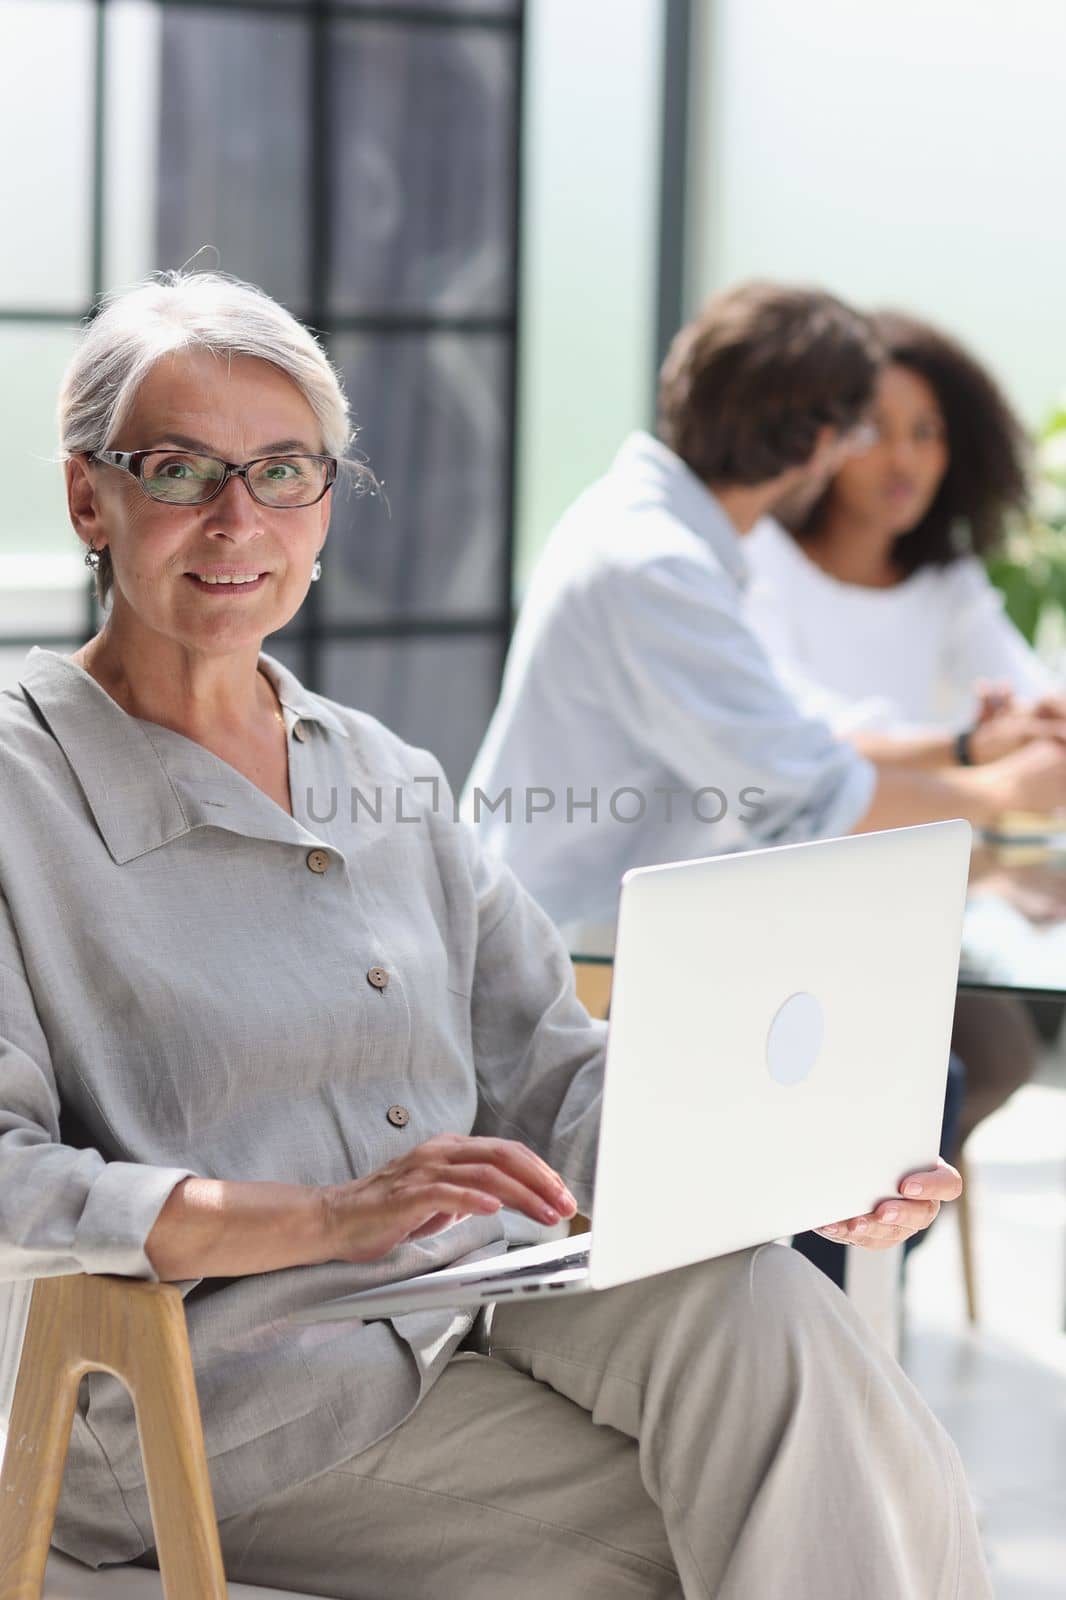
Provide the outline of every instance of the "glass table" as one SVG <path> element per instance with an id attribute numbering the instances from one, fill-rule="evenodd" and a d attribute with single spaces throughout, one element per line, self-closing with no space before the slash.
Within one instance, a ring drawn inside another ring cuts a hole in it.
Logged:
<path id="1" fill-rule="evenodd" d="M 1060 834 L 987 837 L 975 844 L 971 863 L 970 884 L 964 920 L 959 978 L 960 989 L 1010 993 L 1033 999 L 1066 1002 L 1066 826 Z"/>

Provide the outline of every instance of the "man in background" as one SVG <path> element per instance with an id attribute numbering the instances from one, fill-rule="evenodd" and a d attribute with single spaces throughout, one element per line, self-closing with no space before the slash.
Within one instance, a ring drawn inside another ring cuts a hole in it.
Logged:
<path id="1" fill-rule="evenodd" d="M 750 282 L 719 294 L 675 337 L 660 376 L 658 439 L 639 431 L 625 441 L 607 473 L 569 508 L 549 538 L 517 623 L 500 700 L 464 791 L 463 812 L 569 935 L 574 950 L 610 952 L 619 879 L 629 867 L 958 816 L 981 826 L 1008 809 L 1048 810 L 1066 802 L 1064 725 L 1013 711 L 998 747 L 1009 752 L 981 766 L 959 768 L 949 736 L 858 735 L 847 743 L 798 706 L 743 616 L 744 534 L 783 502 L 813 501 L 846 455 L 870 442 L 866 420 L 882 353 L 867 319 L 828 293 Z"/>

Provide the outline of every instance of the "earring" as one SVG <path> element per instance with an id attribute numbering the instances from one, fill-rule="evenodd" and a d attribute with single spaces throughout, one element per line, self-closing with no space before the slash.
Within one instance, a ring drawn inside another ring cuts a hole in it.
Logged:
<path id="1" fill-rule="evenodd" d="M 318 581 L 322 574 L 322 563 L 316 556 L 310 575 L 312 583 Z"/>
<path id="2" fill-rule="evenodd" d="M 99 568 L 101 559 L 101 551 L 94 546 L 90 545 L 87 549 L 84 558 L 84 564 L 95 573 Z"/>

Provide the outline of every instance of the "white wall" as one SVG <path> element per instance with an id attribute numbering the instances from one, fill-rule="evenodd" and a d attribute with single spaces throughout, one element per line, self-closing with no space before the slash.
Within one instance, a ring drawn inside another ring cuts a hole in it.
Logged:
<path id="1" fill-rule="evenodd" d="M 517 514 L 517 586 L 520 591 L 551 526 L 570 499 L 606 467 L 626 432 L 649 423 L 653 402 L 654 314 L 657 247 L 662 0 L 529 0 L 524 113 L 523 245 L 520 317 L 519 472 Z"/>
<path id="2" fill-rule="evenodd" d="M 696 0 L 701 35 L 693 64 L 695 89 L 688 311 L 715 287 L 752 274 L 820 282 L 864 304 L 894 303 L 943 321 L 989 359 L 1029 421 L 1040 420 L 1066 383 L 1066 2 L 1058 0 Z"/>

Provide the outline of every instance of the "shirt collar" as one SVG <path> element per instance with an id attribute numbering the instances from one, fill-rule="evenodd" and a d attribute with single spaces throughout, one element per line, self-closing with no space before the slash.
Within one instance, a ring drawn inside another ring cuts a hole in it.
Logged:
<path id="1" fill-rule="evenodd" d="M 721 565 L 739 587 L 747 585 L 749 572 L 740 534 L 715 495 L 671 449 L 648 433 L 637 430 L 624 441 L 615 458 L 612 470 L 621 474 L 632 497 L 655 503 L 677 518 L 706 542 Z"/>
<path id="2" fill-rule="evenodd" d="M 292 713 L 293 721 L 309 721 L 318 723 L 329 731 L 345 738 L 349 737 L 347 728 L 325 700 L 309 691 L 302 685 L 292 672 L 274 658 L 262 653 L 259 658 L 259 666 L 272 683 L 282 707 Z"/>
<path id="3" fill-rule="evenodd" d="M 94 679 L 67 657 L 34 647 L 21 674 L 20 686 L 64 752 L 106 845 L 117 863 L 124 864 L 189 832 L 195 826 L 223 818 L 202 813 L 188 781 L 188 766 L 203 768 L 193 776 L 206 780 L 236 780 L 238 775 L 207 750 L 183 739 L 182 775 L 175 778 L 161 752 L 167 741 L 153 736 L 161 731 L 126 713 Z M 272 658 L 260 655 L 260 664 L 274 685 L 285 712 L 288 732 L 295 721 L 316 722 L 332 733 L 348 736 L 343 723 L 329 705 L 305 689 L 290 671 Z M 245 818 L 249 835 L 299 842 L 307 832 L 263 795 L 261 816 Z"/>

